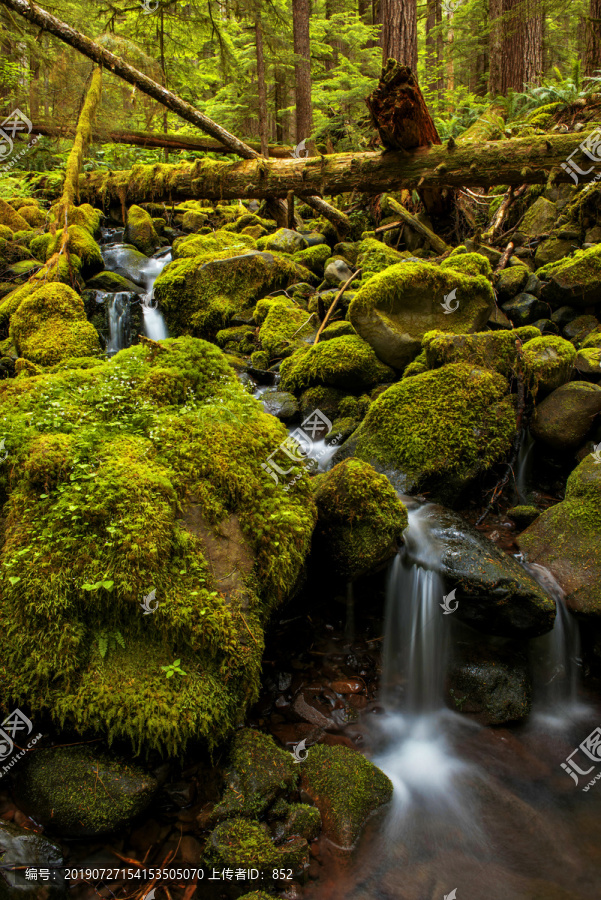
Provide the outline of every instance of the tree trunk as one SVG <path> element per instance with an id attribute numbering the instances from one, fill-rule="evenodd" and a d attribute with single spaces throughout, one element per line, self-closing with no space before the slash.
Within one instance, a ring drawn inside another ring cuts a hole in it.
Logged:
<path id="1" fill-rule="evenodd" d="M 418 56 L 417 51 L 417 5 L 416 0 L 381 0 L 382 31 L 381 37 L 383 56 L 383 66 L 391 58 L 403 65 L 410 67 L 413 71 L 417 71 Z"/>
<path id="2" fill-rule="evenodd" d="M 383 146 L 388 149 L 411 149 L 424 146 L 430 143 L 437 144 L 441 143 L 435 126 L 415 77 L 409 68 L 390 59 L 383 70 L 377 88 L 365 99 L 374 125 L 378 130 Z"/>
<path id="3" fill-rule="evenodd" d="M 63 218 L 79 198 L 79 175 L 92 132 L 95 114 L 100 103 L 102 83 L 102 68 L 98 66 L 93 69 L 91 81 L 80 115 L 72 148 L 67 161 L 62 194 L 57 215 L 57 222 L 62 223 Z"/>
<path id="4" fill-rule="evenodd" d="M 353 191 L 375 194 L 400 189 L 457 187 L 534 184 L 545 184 L 552 169 L 556 182 L 573 183 L 569 173 L 559 167 L 585 141 L 586 133 L 550 136 L 534 136 L 518 139 L 424 147 L 409 153 L 401 151 L 341 154 L 309 159 L 265 160 L 261 158 L 233 163 L 199 160 L 191 164 L 139 166 L 130 171 L 107 173 L 103 171 L 86 173 L 80 177 L 80 192 L 83 199 L 100 206 L 124 195 L 131 204 L 149 201 L 176 201 L 193 198 L 214 200 L 248 198 L 285 197 L 289 189 L 302 198 L 317 193 L 337 194 Z M 591 159 L 582 155 L 578 164 L 584 169 L 590 169 Z M 39 174 L 31 173 L 36 180 L 36 188 L 43 189 Z"/>
<path id="5" fill-rule="evenodd" d="M 595 71 L 601 68 L 601 0 L 590 0 L 589 15 L 586 21 L 586 46 L 584 58 L 584 75 L 588 76 L 592 76 Z"/>
<path id="6" fill-rule="evenodd" d="M 269 154 L 268 145 L 267 95 L 266 93 L 265 72 L 265 67 L 263 45 L 263 34 L 260 10 L 257 7 L 255 11 L 256 18 L 255 29 L 256 49 L 257 67 L 259 135 L 262 155 L 267 158 Z"/>
<path id="7" fill-rule="evenodd" d="M 275 88 L 274 95 L 275 140 L 279 143 L 283 143 L 289 139 L 288 114 L 280 112 L 287 108 L 287 91 L 285 71 L 276 65 L 274 73 Z M 270 155 L 275 155 L 272 148 L 270 148 Z M 291 146 L 288 156 L 292 152 L 293 148 Z"/>
<path id="8" fill-rule="evenodd" d="M 493 98 L 502 93 L 502 43 L 503 25 L 501 18 L 503 11 L 503 0 L 489 0 L 489 18 L 491 25 L 489 44 L 489 67 L 488 88 L 489 92 Z"/>
<path id="9" fill-rule="evenodd" d="M 452 26 L 453 16 L 453 12 L 449 10 L 448 17 L 448 23 L 447 38 L 446 42 L 447 46 L 446 53 L 446 90 L 452 92 L 454 89 L 454 61 L 453 54 L 454 32 Z"/>
<path id="10" fill-rule="evenodd" d="M 295 59 L 296 128 L 296 138 L 297 144 L 304 140 L 308 141 L 306 148 L 312 156 L 312 148 L 309 139 L 313 129 L 311 95 L 311 69 L 309 23 L 310 19 L 310 9 L 309 0 L 292 0 L 293 28 L 293 36 Z"/>
<path id="11" fill-rule="evenodd" d="M 524 68 L 523 81 L 527 84 L 539 85 L 543 72 L 543 17 L 540 5 L 543 0 L 525 0 L 524 5 L 525 21 L 523 25 L 524 31 Z"/>
<path id="12" fill-rule="evenodd" d="M 436 11 L 438 0 L 427 0 L 426 34 L 425 41 L 426 52 L 425 56 L 426 70 L 426 82 L 427 88 L 431 91 L 437 91 L 439 73 L 438 68 L 440 62 L 438 52 L 438 43 L 436 38 L 432 33 L 436 26 Z"/>

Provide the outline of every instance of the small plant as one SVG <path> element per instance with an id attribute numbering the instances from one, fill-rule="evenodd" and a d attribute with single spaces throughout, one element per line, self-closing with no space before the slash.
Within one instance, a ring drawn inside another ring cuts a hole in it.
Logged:
<path id="1" fill-rule="evenodd" d="M 176 659 L 172 664 L 161 666 L 161 668 L 166 674 L 167 679 L 173 677 L 176 673 L 180 675 L 186 675 L 187 673 L 180 668 L 181 659 Z"/>
<path id="2" fill-rule="evenodd" d="M 88 591 L 96 591 L 103 587 L 108 591 L 112 591 L 114 583 L 112 580 L 102 580 L 102 579 L 95 583 L 85 583 L 82 585 L 82 589 Z"/>
<path id="3" fill-rule="evenodd" d="M 98 645 L 101 658 L 104 659 L 109 651 L 115 650 L 118 644 L 121 648 L 125 649 L 125 641 L 120 631 L 114 630 L 116 631 L 103 631 L 98 634 Z"/>

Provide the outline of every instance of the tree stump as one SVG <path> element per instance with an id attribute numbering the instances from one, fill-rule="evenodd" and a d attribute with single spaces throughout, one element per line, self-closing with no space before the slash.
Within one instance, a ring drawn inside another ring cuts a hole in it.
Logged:
<path id="1" fill-rule="evenodd" d="M 378 86 L 365 100 L 374 125 L 378 131 L 383 145 L 386 149 L 407 150 L 429 145 L 442 143 L 415 77 L 409 67 L 400 65 L 396 60 L 389 59 L 383 69 Z"/>

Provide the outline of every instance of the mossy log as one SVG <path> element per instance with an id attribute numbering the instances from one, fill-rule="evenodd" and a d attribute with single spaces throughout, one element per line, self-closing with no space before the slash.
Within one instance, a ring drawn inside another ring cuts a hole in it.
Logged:
<path id="1" fill-rule="evenodd" d="M 408 225 L 411 229 L 429 241 L 430 245 L 435 252 L 441 254 L 451 251 L 452 248 L 447 244 L 392 197 L 386 197 L 386 203 L 389 210 L 400 218 L 404 224 Z"/>
<path id="2" fill-rule="evenodd" d="M 316 194 L 334 195 L 355 190 L 370 194 L 404 188 L 431 187 L 493 186 L 499 184 L 545 184 L 551 173 L 557 182 L 570 182 L 570 176 L 558 166 L 586 138 L 582 133 L 548 137 L 530 136 L 526 138 L 489 142 L 477 147 L 472 144 L 421 148 L 408 155 L 406 151 L 392 152 L 345 153 L 297 160 L 247 160 L 231 163 L 209 160 L 173 165 L 139 166 L 127 171 L 86 173 L 80 177 L 80 196 L 95 205 L 125 197 L 128 203 L 197 198 L 216 200 L 247 198 L 285 197 L 290 190 L 302 198 Z"/>
<path id="3" fill-rule="evenodd" d="M 62 224 L 63 218 L 78 199 L 78 181 L 84 158 L 90 140 L 95 115 L 101 99 L 102 79 L 102 70 L 101 66 L 96 66 L 93 71 L 90 84 L 79 118 L 72 147 L 67 162 L 62 194 L 57 213 L 57 222 Z M 67 241 L 66 228 L 64 240 Z M 65 225 L 69 224 L 65 220 Z"/>
<path id="4" fill-rule="evenodd" d="M 221 154 L 228 154 L 232 153 L 231 149 L 218 141 L 207 137 L 197 137 L 187 134 L 167 133 L 169 134 L 128 131 L 111 131 L 93 130 L 91 140 L 95 142 L 105 142 L 155 148 L 164 148 L 172 150 L 182 150 L 192 152 L 211 152 Z M 35 129 L 38 134 L 55 138 L 72 137 L 75 133 L 75 128 L 69 125 L 65 126 L 50 125 L 36 121 Z M 292 157 L 293 146 L 284 145 L 269 145 L 269 156 L 277 158 L 288 158 Z M 261 148 L 259 142 L 248 142 L 248 146 L 257 151 Z"/>

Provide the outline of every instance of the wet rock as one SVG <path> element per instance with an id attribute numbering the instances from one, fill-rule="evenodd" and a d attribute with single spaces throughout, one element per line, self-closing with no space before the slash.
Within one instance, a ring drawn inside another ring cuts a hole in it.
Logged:
<path id="1" fill-rule="evenodd" d="M 525 720 L 531 711 L 532 689 L 528 669 L 528 659 L 525 650 L 506 646 L 459 644 L 455 652 L 459 658 L 454 660 L 448 671 L 446 690 L 446 700 L 450 708 L 462 713 L 472 715 L 481 725 L 498 725 Z"/>
<path id="2" fill-rule="evenodd" d="M 301 232 L 303 237 L 306 242 L 308 247 L 323 245 L 327 243 L 326 239 L 324 235 L 316 231 L 309 232 Z"/>
<path id="3" fill-rule="evenodd" d="M 550 232 L 554 225 L 557 217 L 557 207 L 554 203 L 541 196 L 536 199 L 526 212 L 520 226 L 520 231 L 530 237 L 536 237 L 544 233 Z"/>
<path id="4" fill-rule="evenodd" d="M 593 315 L 583 315 L 575 318 L 563 327 L 563 334 L 565 338 L 573 343 L 577 346 L 583 342 L 588 335 L 596 331 L 599 326 L 598 320 Z"/>
<path id="5" fill-rule="evenodd" d="M 502 310 L 508 317 L 516 327 L 525 326 L 544 316 L 548 313 L 549 309 L 547 305 L 538 299 L 535 295 L 523 292 L 518 294 L 511 300 L 502 305 Z"/>
<path id="6" fill-rule="evenodd" d="M 304 235 L 287 228 L 280 228 L 273 234 L 261 239 L 258 245 L 259 249 L 291 254 L 306 249 L 309 245 Z"/>
<path id="7" fill-rule="evenodd" d="M 357 333 L 373 347 L 379 358 L 389 365 L 401 370 L 418 354 L 424 334 L 433 329 L 458 333 L 469 333 L 483 329 L 494 306 L 494 293 L 485 272 L 490 274 L 490 268 L 478 254 L 459 254 L 449 257 L 440 267 L 426 262 L 405 262 L 391 267 L 369 279 L 358 291 L 350 306 L 348 316 Z M 467 274 L 455 267 L 472 263 L 474 274 Z"/>
<path id="8" fill-rule="evenodd" d="M 0 871 L 0 900 L 14 900 L 18 897 L 24 898 L 38 896 L 41 884 L 25 880 L 25 868 L 36 867 L 50 869 L 64 864 L 62 851 L 60 847 L 40 834 L 0 819 L 0 865 L 22 867 L 23 871 L 11 873 Z M 51 898 L 66 896 L 66 892 L 59 883 L 59 882 L 44 884 L 44 889 Z"/>
<path id="9" fill-rule="evenodd" d="M 516 560 L 499 549 L 485 536 L 467 523 L 457 514 L 440 506 L 431 505 L 422 522 L 441 549 L 440 558 L 433 567 L 445 580 L 447 585 L 457 589 L 458 608 L 455 616 L 478 630 L 491 635 L 532 637 L 544 634 L 552 628 L 555 617 L 555 603 Z"/>
<path id="10" fill-rule="evenodd" d="M 267 391 L 261 397 L 261 401 L 266 412 L 277 417 L 282 421 L 288 422 L 293 421 L 298 418 L 300 410 L 298 402 L 293 394 L 280 391 Z"/>
<path id="11" fill-rule="evenodd" d="M 355 843 L 365 823 L 372 814 L 389 802 L 392 797 L 393 785 L 385 774 L 360 754 L 345 747 L 319 744 L 310 748 L 306 759 L 301 766 L 301 789 L 315 804 L 321 814 L 324 831 L 328 838 L 341 848 L 350 849 Z"/>
<path id="12" fill-rule="evenodd" d="M 535 521 L 540 514 L 540 510 L 537 507 L 528 505 L 518 505 L 507 510 L 507 514 L 515 523 L 518 530 L 523 530 Z"/>
<path id="13" fill-rule="evenodd" d="M 594 418 L 601 410 L 601 387 L 587 382 L 572 382 L 562 386 L 549 395 L 536 407 L 531 425 L 531 432 L 535 439 L 556 450 L 565 450 L 576 449 L 584 440 L 592 426 Z"/>
<path id="14" fill-rule="evenodd" d="M 309 864 L 309 851 L 307 841 L 300 837 L 293 837 L 281 846 L 276 846 L 273 842 L 267 825 L 240 817 L 226 820 L 216 827 L 209 837 L 205 851 L 204 860 L 205 865 L 212 868 L 233 867 L 256 868 L 270 875 L 273 869 L 292 869 L 294 874 L 300 874 Z"/>
<path id="15" fill-rule="evenodd" d="M 160 240 L 154 226 L 152 218 L 145 210 L 138 206 L 134 205 L 128 209 L 126 225 L 124 233 L 124 242 L 132 244 L 140 251 L 150 257 L 160 246 Z"/>
<path id="16" fill-rule="evenodd" d="M 316 807 L 305 804 L 293 804 L 288 807 L 288 811 L 285 819 L 278 831 L 278 836 L 279 840 L 293 836 L 298 836 L 303 838 L 308 842 L 317 838 L 321 829 L 321 817 L 319 811 Z"/>
<path id="17" fill-rule="evenodd" d="M 146 273 L 148 269 L 148 258 L 132 246 L 126 244 L 111 246 L 103 250 L 103 256 L 106 269 L 118 274 L 142 288 L 147 289 L 148 278 Z"/>
<path id="18" fill-rule="evenodd" d="M 399 545 L 403 531 L 407 525 L 407 511 L 386 477 L 377 473 L 369 464 L 356 459 L 349 459 L 340 463 L 324 475 L 319 484 L 315 495 L 318 511 L 318 520 L 312 543 L 316 560 L 339 575 L 351 580 L 365 573 L 391 556 Z"/>
<path id="19" fill-rule="evenodd" d="M 513 298 L 523 290 L 528 280 L 529 272 L 526 267 L 515 266 L 503 269 L 497 277 L 496 283 L 496 287 L 498 302 L 504 303 Z"/>
<path id="20" fill-rule="evenodd" d="M 534 523 L 518 537 L 518 543 L 531 562 L 541 564 L 550 570 L 564 591 L 567 605 L 573 613 L 597 619 L 601 616 L 601 467 L 598 455 L 589 454 L 569 476 L 564 500 L 542 513 Z"/>
<path id="21" fill-rule="evenodd" d="M 330 285 L 341 285 L 347 282 L 352 277 L 352 271 L 344 259 L 332 259 L 325 268 L 324 275 L 325 282 Z"/>
<path id="22" fill-rule="evenodd" d="M 128 292 L 133 292 L 140 294 L 145 292 L 143 288 L 121 275 L 111 271 L 106 270 L 94 276 L 86 282 L 86 288 L 97 291 L 101 291 L 109 293 Z"/>
<path id="23" fill-rule="evenodd" d="M 567 324 L 576 318 L 578 314 L 571 306 L 563 306 L 553 312 L 550 320 L 557 324 L 560 328 L 564 328 Z"/>
<path id="24" fill-rule="evenodd" d="M 560 330 L 559 326 L 554 323 L 551 319 L 544 318 L 536 320 L 533 324 L 543 335 L 560 335 Z"/>
<path id="25" fill-rule="evenodd" d="M 541 292 L 541 299 L 553 306 L 569 305 L 580 309 L 595 305 L 598 301 L 601 284 L 601 246 L 597 245 L 593 249 L 576 251 L 573 256 L 545 266 L 538 270 L 536 274 L 544 283 Z"/>
<path id="26" fill-rule="evenodd" d="M 22 768 L 15 790 L 16 798 L 20 807 L 46 828 L 66 837 L 96 836 L 116 831 L 123 828 L 149 805 L 157 789 L 157 781 L 141 768 L 104 755 L 97 754 L 84 747 L 39 749 Z M 97 790 L 100 783 L 104 790 Z"/>

